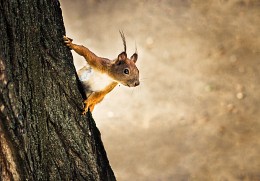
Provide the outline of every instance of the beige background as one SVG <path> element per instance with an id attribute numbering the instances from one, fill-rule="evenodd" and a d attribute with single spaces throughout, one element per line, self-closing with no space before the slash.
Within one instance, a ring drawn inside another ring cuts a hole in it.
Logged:
<path id="1" fill-rule="evenodd" d="M 260 175 L 260 90 L 260 0 L 133 0 L 127 1 L 105 0 L 76 0 L 72 1 L 62 0 L 61 2 L 67 34 L 76 43 L 85 45 L 98 55 L 113 59 L 124 49 L 118 30 L 123 30 L 126 36 L 128 55 L 134 53 L 136 41 L 139 55 L 138 64 L 141 75 L 141 85 L 136 88 L 118 87 L 94 110 L 93 115 L 101 132 L 103 141 L 112 167 L 119 181 L 201 181 L 205 180 L 214 181 L 260 181 Z M 74 54 L 75 64 L 78 70 L 84 64 L 84 59 Z"/>

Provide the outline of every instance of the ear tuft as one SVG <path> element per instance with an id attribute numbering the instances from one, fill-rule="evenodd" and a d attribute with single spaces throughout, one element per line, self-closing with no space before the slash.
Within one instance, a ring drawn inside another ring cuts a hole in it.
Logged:
<path id="1" fill-rule="evenodd" d="M 119 31 L 123 42 L 124 48 L 124 52 L 126 52 L 126 42 L 125 37 L 123 31 Z"/>
<path id="2" fill-rule="evenodd" d="M 127 58 L 127 56 L 126 52 L 123 52 L 118 55 L 118 59 L 119 61 L 124 60 L 128 59 Z"/>
<path id="3" fill-rule="evenodd" d="M 133 61 L 134 61 L 135 64 L 138 58 L 138 54 L 136 53 L 134 53 L 131 57 L 130 59 Z"/>

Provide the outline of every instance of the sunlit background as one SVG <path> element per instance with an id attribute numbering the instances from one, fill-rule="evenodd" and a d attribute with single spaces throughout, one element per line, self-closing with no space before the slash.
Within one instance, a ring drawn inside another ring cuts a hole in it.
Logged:
<path id="1" fill-rule="evenodd" d="M 136 88 L 130 88 L 119 86 L 107 96 L 105 100 L 94 109 L 93 116 L 101 133 L 111 166 L 116 176 L 119 181 L 248 181 L 260 181 L 260 45 L 260 0 L 132 0 L 128 1 L 106 0 L 61 0 L 63 14 L 67 35 L 74 39 L 74 43 L 83 44 L 99 56 L 113 59 L 124 50 L 119 30 L 123 30 L 125 34 L 127 43 L 127 52 L 130 57 L 134 52 L 136 43 L 139 55 L 137 63 L 141 76 L 141 85 Z M 74 54 L 75 67 L 79 70 L 85 63 L 84 58 Z"/>

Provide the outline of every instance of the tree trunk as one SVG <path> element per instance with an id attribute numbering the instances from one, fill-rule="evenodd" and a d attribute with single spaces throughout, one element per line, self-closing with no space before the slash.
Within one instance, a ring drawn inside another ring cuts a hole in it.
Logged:
<path id="1" fill-rule="evenodd" d="M 86 116 L 81 116 L 81 111 L 83 106 L 79 83 L 73 63 L 72 55 L 68 48 L 64 46 L 62 38 L 65 33 L 60 6 L 58 0 L 0 0 L 0 121 L 0 180 L 34 180 L 115 180 L 113 172 L 109 164 L 100 136 L 100 134 L 90 113 Z"/>

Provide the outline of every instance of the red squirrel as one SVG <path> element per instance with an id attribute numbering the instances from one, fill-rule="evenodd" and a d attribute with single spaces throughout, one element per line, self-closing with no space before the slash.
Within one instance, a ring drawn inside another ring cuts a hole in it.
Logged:
<path id="1" fill-rule="evenodd" d="M 84 101 L 84 109 L 82 114 L 86 114 L 89 110 L 92 112 L 96 104 L 100 103 L 104 99 L 105 95 L 112 91 L 119 83 L 129 87 L 135 87 L 140 84 L 139 79 L 139 71 L 135 64 L 138 58 L 138 55 L 136 51 L 130 58 L 127 58 L 126 47 L 126 43 L 124 34 L 120 30 L 121 37 L 123 41 L 124 51 L 118 55 L 118 56 L 115 60 L 111 60 L 97 56 L 87 48 L 81 45 L 77 45 L 72 43 L 72 39 L 65 36 L 63 38 L 66 46 L 73 50 L 77 53 L 85 58 L 88 64 L 77 72 L 80 80 L 83 85 L 87 97 Z"/>

